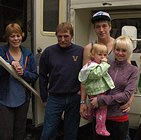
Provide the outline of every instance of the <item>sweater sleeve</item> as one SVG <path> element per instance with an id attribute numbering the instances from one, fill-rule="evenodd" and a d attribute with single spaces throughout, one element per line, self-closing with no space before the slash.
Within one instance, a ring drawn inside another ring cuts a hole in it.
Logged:
<path id="1" fill-rule="evenodd" d="M 48 61 L 47 56 L 47 54 L 46 49 L 42 54 L 40 59 L 39 66 L 39 79 L 40 93 L 41 98 L 43 102 L 46 102 L 47 101 L 48 93 L 47 84 L 48 86 L 48 72 L 49 74 L 48 69 L 47 59 Z"/>
<path id="2" fill-rule="evenodd" d="M 125 88 L 123 92 L 118 92 L 120 93 L 114 94 L 112 96 L 112 94 L 104 96 L 100 96 L 96 99 L 98 99 L 98 104 L 99 106 L 112 105 L 119 103 L 120 104 L 128 102 L 128 101 L 131 97 L 134 92 L 135 89 L 137 85 L 139 72 L 137 68 L 135 68 L 132 72 L 129 79 L 128 80 L 128 81 Z M 112 93 L 113 91 L 111 90 L 110 92 Z"/>

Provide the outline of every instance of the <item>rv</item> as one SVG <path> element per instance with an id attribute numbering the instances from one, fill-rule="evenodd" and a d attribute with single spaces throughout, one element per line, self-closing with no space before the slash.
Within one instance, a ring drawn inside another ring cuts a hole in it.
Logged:
<path id="1" fill-rule="evenodd" d="M 109 13 L 112 19 L 112 25 L 111 36 L 115 38 L 121 35 L 125 35 L 129 36 L 132 40 L 134 45 L 134 51 L 132 59 L 132 64 L 137 66 L 140 71 L 141 63 L 141 4 L 141 0 L 117 0 L 119 1 L 111 0 L 108 1 L 100 0 L 53 0 L 6 0 L 0 0 L 0 9 L 1 13 L 0 18 L 0 46 L 7 44 L 3 38 L 5 28 L 7 24 L 14 22 L 18 23 L 22 28 L 25 34 L 22 44 L 24 46 L 28 49 L 32 51 L 36 59 L 38 70 L 39 68 L 39 62 L 40 56 L 44 49 L 48 46 L 58 42 L 56 41 L 55 30 L 58 23 L 65 21 L 69 21 L 73 25 L 74 31 L 74 35 L 73 42 L 84 47 L 90 42 L 96 39 L 96 35 L 93 29 L 93 25 L 91 22 L 91 18 L 94 13 L 98 11 L 104 11 Z M 40 95 L 39 88 L 38 79 L 36 83 L 32 88 L 29 84 L 29 89 L 31 90 L 32 96 L 29 109 L 27 118 L 32 119 L 36 127 L 41 126 L 43 123 L 45 110 L 42 105 L 42 102 L 38 95 Z M 141 78 L 139 75 L 138 85 L 134 94 L 134 99 L 132 103 L 131 108 L 129 115 L 130 128 L 138 128 L 141 122 Z M 88 121 L 81 119 L 80 127 L 89 123 Z"/>

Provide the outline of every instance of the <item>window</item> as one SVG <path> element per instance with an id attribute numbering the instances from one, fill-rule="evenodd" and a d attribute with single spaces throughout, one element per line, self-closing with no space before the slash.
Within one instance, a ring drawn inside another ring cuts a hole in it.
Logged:
<path id="1" fill-rule="evenodd" d="M 5 31 L 5 27 L 9 24 L 15 22 L 13 23 L 18 23 L 21 27 L 24 33 L 25 33 L 25 37 L 23 39 L 24 42 L 26 40 L 27 32 L 26 20 L 27 10 L 27 1 L 25 0 L 0 0 L 0 14 L 1 12 L 0 17 L 0 42 L 4 42 L 3 36 Z"/>
<path id="2" fill-rule="evenodd" d="M 58 25 L 59 21 L 59 0 L 44 0 L 43 3 L 43 31 L 50 32 L 55 32 L 56 30 L 56 26 Z"/>
<path id="3" fill-rule="evenodd" d="M 141 39 L 141 18 L 129 18 L 125 19 L 125 18 L 123 19 L 116 19 L 112 20 L 112 25 L 111 36 L 114 38 L 116 38 L 121 35 L 121 31 L 122 27 L 126 25 L 127 26 L 135 26 L 137 29 L 137 39 Z M 141 41 L 137 41 L 137 46 L 135 50 L 133 51 L 136 53 L 141 53 Z"/>

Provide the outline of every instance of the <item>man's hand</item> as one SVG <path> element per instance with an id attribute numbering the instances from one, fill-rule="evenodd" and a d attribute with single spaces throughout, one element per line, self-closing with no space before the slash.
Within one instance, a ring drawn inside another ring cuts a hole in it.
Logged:
<path id="1" fill-rule="evenodd" d="M 80 116 L 84 119 L 88 119 L 87 114 L 87 107 L 86 103 L 82 103 L 81 105 L 80 103 Z M 81 101 L 85 101 L 87 97 L 87 94 L 84 89 L 84 85 L 81 84 L 81 88 L 80 92 L 81 96 Z"/>
<path id="2" fill-rule="evenodd" d="M 80 104 L 80 114 L 83 119 L 88 119 L 87 114 L 87 106 L 84 102 L 83 104 Z"/>
<path id="3" fill-rule="evenodd" d="M 43 107 L 46 107 L 47 102 L 43 102 Z"/>

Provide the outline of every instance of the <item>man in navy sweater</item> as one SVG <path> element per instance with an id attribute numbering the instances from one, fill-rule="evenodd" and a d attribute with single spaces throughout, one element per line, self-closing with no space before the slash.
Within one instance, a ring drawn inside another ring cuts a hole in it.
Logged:
<path id="1" fill-rule="evenodd" d="M 58 43 L 48 47 L 45 49 L 41 56 L 39 66 L 39 72 L 40 94 L 43 102 L 43 106 L 46 106 L 43 131 L 41 136 L 41 140 L 56 140 L 56 136 L 58 128 L 59 123 L 61 120 L 61 116 L 64 110 L 64 140 L 76 140 L 79 126 L 80 116 L 79 112 L 80 106 L 80 83 L 78 80 L 78 74 L 81 68 L 82 68 L 83 52 L 83 47 L 73 44 L 71 41 L 73 37 L 73 30 L 72 25 L 68 22 L 64 22 L 60 24 L 59 24 L 56 29 L 56 34 L 58 41 Z"/>

